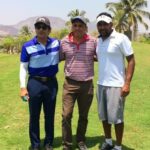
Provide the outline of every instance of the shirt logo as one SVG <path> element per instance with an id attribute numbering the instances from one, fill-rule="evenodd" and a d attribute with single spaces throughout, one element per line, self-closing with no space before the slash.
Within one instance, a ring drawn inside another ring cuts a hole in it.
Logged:
<path id="1" fill-rule="evenodd" d="M 45 22 L 45 18 L 39 18 L 39 21 Z"/>

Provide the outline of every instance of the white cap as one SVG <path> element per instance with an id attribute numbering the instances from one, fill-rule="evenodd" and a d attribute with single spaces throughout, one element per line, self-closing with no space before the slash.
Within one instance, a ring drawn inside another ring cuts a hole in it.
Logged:
<path id="1" fill-rule="evenodd" d="M 96 21 L 97 23 L 101 21 L 108 23 L 112 22 L 112 18 L 108 16 L 104 15 L 100 15 L 97 19 Z"/>
<path id="2" fill-rule="evenodd" d="M 86 25 L 87 23 L 87 21 L 84 17 L 80 16 L 76 16 L 72 18 L 71 19 L 72 24 L 75 20 L 78 20 L 82 22 Z"/>

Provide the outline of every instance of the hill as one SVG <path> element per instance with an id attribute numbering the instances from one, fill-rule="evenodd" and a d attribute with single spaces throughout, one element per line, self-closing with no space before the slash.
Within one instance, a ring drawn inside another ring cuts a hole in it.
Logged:
<path id="1" fill-rule="evenodd" d="M 31 17 L 21 21 L 18 23 L 14 25 L 0 25 L 0 36 L 5 36 L 9 35 L 14 36 L 18 34 L 20 29 L 22 28 L 22 26 L 26 25 L 30 27 L 32 31 L 33 29 L 34 31 L 34 23 L 36 19 L 39 16 L 34 16 L 36 17 Z M 66 21 L 58 17 L 47 16 L 50 20 L 52 28 L 52 29 L 56 30 L 54 29 L 58 30 L 61 29 L 65 27 L 65 23 Z M 92 22 L 88 24 L 89 30 L 90 31 L 92 31 L 96 29 L 96 27 L 95 23 Z"/>

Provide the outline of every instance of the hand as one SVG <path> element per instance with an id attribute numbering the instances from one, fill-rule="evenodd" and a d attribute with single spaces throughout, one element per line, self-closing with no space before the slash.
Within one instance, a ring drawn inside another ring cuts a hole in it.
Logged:
<path id="1" fill-rule="evenodd" d="M 20 96 L 21 98 L 25 96 L 28 98 L 29 101 L 29 97 L 28 92 L 26 88 L 21 88 L 20 91 Z"/>
<path id="2" fill-rule="evenodd" d="M 126 97 L 130 92 L 130 84 L 127 84 L 125 83 L 121 90 L 121 95 L 122 97 Z"/>

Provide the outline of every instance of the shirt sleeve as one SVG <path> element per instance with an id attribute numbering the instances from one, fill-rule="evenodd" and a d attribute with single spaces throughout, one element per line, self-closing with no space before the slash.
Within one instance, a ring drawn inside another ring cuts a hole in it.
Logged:
<path id="1" fill-rule="evenodd" d="M 23 62 L 28 62 L 29 60 L 29 54 L 28 54 L 25 46 L 23 45 L 22 47 L 20 61 Z"/>
<path id="2" fill-rule="evenodd" d="M 125 35 L 123 35 L 122 41 L 120 47 L 121 45 L 121 50 L 125 56 L 128 56 L 133 54 L 133 49 L 131 43 L 131 42 L 127 36 Z"/>
<path id="3" fill-rule="evenodd" d="M 61 41 L 60 45 L 59 58 L 60 61 L 65 60 L 65 55 L 63 51 L 63 43 Z"/>
<path id="4" fill-rule="evenodd" d="M 26 78 L 27 74 L 28 62 L 27 63 L 21 62 L 20 65 L 20 76 L 19 74 L 20 78 L 20 88 L 25 88 L 26 86 Z"/>

